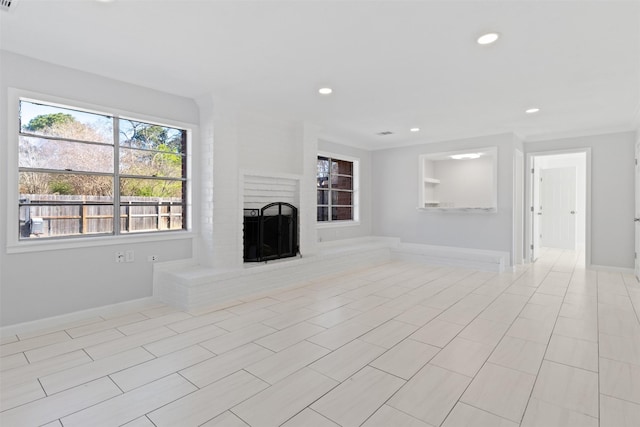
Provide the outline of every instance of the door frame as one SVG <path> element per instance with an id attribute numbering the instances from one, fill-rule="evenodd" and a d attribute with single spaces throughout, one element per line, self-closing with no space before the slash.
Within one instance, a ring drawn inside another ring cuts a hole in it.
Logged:
<path id="1" fill-rule="evenodd" d="M 636 239 L 635 244 L 635 252 L 634 267 L 636 278 L 640 283 L 640 222 L 637 221 L 640 219 L 640 166 L 637 161 L 640 161 L 640 132 L 638 132 L 638 136 L 636 140 L 635 161 L 636 159 L 635 176 L 635 185 L 636 189 L 635 194 L 636 198 L 634 219 Z"/>
<path id="2" fill-rule="evenodd" d="M 524 154 L 521 149 L 516 148 L 514 159 L 514 183 L 513 200 L 514 204 L 513 213 L 513 232 L 512 253 L 513 255 L 512 266 L 526 264 L 525 257 L 524 244 L 525 227 L 524 223 L 525 219 L 525 185 L 524 180 L 525 170 L 524 172 L 525 165 Z"/>
<path id="3" fill-rule="evenodd" d="M 579 148 L 562 150 L 526 152 L 526 162 L 527 168 L 525 172 L 525 198 L 526 202 L 525 217 L 525 258 L 528 263 L 533 262 L 533 248 L 534 243 L 533 230 L 534 215 L 536 214 L 535 209 L 532 210 L 534 193 L 533 188 L 533 167 L 536 157 L 570 154 L 585 154 L 586 185 L 585 206 L 585 268 L 591 268 L 591 181 L 591 174 L 592 164 L 590 147 Z"/>

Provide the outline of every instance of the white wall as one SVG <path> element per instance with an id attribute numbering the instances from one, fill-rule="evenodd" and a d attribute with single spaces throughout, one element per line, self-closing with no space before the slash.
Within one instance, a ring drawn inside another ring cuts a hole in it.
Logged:
<path id="1" fill-rule="evenodd" d="M 491 157 L 486 156 L 475 159 L 452 160 L 441 160 L 434 162 L 433 176 L 441 180 L 436 189 L 437 195 L 436 199 L 440 201 L 440 206 L 453 207 L 491 207 L 494 199 L 494 163 Z"/>
<path id="2" fill-rule="evenodd" d="M 513 172 L 514 146 L 517 146 L 514 135 L 510 134 L 502 134 L 474 138 L 375 151 L 372 156 L 373 222 L 372 230 L 374 235 L 398 237 L 405 242 L 504 251 L 512 253 Z M 418 199 L 419 156 L 423 154 L 484 148 L 491 146 L 498 146 L 498 211 L 494 213 L 448 212 L 421 211 L 417 209 Z"/>
<path id="3" fill-rule="evenodd" d="M 14 208 L 15 200 L 8 200 L 7 173 L 17 173 L 13 164 L 9 169 L 8 144 L 17 144 L 17 136 L 7 134 L 9 91 L 10 87 L 90 104 L 98 105 L 138 114 L 187 123 L 198 123 L 198 108 L 192 100 L 116 81 L 43 62 L 6 52 L 0 50 L 0 153 L 2 176 L 0 180 L 0 307 L 0 325 L 4 326 L 119 302 L 150 296 L 152 292 L 152 264 L 147 261 L 147 254 L 157 254 L 161 261 L 189 258 L 192 254 L 192 239 L 186 237 L 175 240 L 105 239 L 96 246 L 16 253 L 7 253 L 7 211 Z M 115 264 L 114 251 L 135 250 L 135 262 Z M 193 213 L 197 219 L 199 208 L 196 201 Z M 194 157 L 197 158 L 197 144 L 193 144 Z"/>
<path id="4" fill-rule="evenodd" d="M 591 265 L 624 268 L 634 268 L 634 148 L 635 132 L 620 133 L 589 136 L 525 143 L 526 153 L 544 152 L 591 147 Z"/>
<path id="5" fill-rule="evenodd" d="M 254 199 L 258 198 L 255 181 L 263 176 L 265 184 L 281 181 L 297 189 L 300 193 L 291 197 L 299 211 L 300 227 L 300 249 L 306 255 L 314 254 L 316 241 L 315 226 L 315 158 L 317 151 L 317 132 L 312 124 L 288 121 L 256 113 L 211 96 L 207 96 L 198 100 L 201 112 L 200 122 L 204 133 L 202 152 L 212 154 L 203 159 L 202 188 L 203 205 L 201 242 L 196 258 L 199 264 L 225 270 L 243 268 L 243 239 L 242 232 L 243 210 L 245 203 L 245 176 L 253 182 L 248 190 Z M 269 188 L 266 193 L 273 193 Z M 290 200 L 274 200 L 270 202 Z"/>
<path id="6" fill-rule="evenodd" d="M 298 132 L 299 123 L 283 120 L 254 113 L 243 112 L 238 114 L 237 129 L 239 149 L 239 167 L 244 170 L 257 171 L 264 173 L 291 174 L 301 174 L 303 165 L 301 160 L 302 152 L 302 146 Z"/>
<path id="7" fill-rule="evenodd" d="M 359 189 L 359 222 L 346 225 L 344 223 L 334 224 L 326 223 L 318 224 L 318 239 L 321 241 L 328 241 L 370 236 L 372 233 L 372 218 L 374 214 L 372 210 L 372 160 L 372 152 L 321 139 L 318 142 L 318 151 L 326 153 L 330 153 L 338 156 L 341 155 L 359 159 L 360 174 Z"/>

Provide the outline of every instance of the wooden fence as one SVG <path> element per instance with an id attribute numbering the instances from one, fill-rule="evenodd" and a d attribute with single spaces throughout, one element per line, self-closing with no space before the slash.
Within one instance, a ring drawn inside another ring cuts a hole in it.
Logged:
<path id="1" fill-rule="evenodd" d="M 114 206 L 110 197 L 100 196 L 33 195 L 22 194 L 20 202 L 20 224 L 22 237 L 34 237 L 33 231 L 37 231 L 37 237 L 50 237 L 89 234 L 113 234 L 114 220 Z M 182 201 L 178 198 L 162 199 L 139 197 L 123 197 L 120 204 L 119 222 L 120 233 L 183 229 L 183 210 Z M 33 224 L 37 217 L 42 220 L 42 230 L 34 230 Z"/>

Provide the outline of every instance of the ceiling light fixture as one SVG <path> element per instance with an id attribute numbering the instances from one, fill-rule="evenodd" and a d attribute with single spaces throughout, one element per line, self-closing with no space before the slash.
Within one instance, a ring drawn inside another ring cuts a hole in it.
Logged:
<path id="1" fill-rule="evenodd" d="M 420 130 L 420 128 L 414 127 L 415 128 L 411 128 L 410 131 L 413 132 L 419 132 Z"/>
<path id="2" fill-rule="evenodd" d="M 322 95 L 327 95 L 332 93 L 332 89 L 327 87 L 323 87 L 325 88 L 321 88 L 317 91 Z"/>
<path id="3" fill-rule="evenodd" d="M 488 33 L 481 36 L 477 39 L 477 43 L 481 45 L 488 45 L 493 43 L 498 40 L 499 36 L 500 37 L 499 33 L 491 32 L 493 33 Z"/>
<path id="4" fill-rule="evenodd" d="M 476 159 L 480 157 L 481 157 L 482 153 L 470 153 L 466 154 L 460 154 L 448 156 L 451 158 L 456 160 L 469 159 Z"/>
<path id="5" fill-rule="evenodd" d="M 529 114 L 533 114 L 538 112 L 541 110 L 538 108 L 534 107 L 526 110 L 525 113 Z"/>

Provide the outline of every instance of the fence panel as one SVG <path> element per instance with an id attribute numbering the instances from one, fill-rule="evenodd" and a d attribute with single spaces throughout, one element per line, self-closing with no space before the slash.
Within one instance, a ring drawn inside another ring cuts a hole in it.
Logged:
<path id="1" fill-rule="evenodd" d="M 36 237 L 55 237 L 88 234 L 113 234 L 114 219 L 113 198 L 106 196 L 84 196 L 45 194 L 41 195 L 21 194 L 20 213 L 21 237 L 33 237 L 29 231 L 24 232 L 25 227 L 28 227 L 29 219 L 41 218 L 43 225 L 42 233 Z M 182 229 L 182 218 L 183 210 L 180 198 L 164 199 L 137 197 L 125 197 L 121 202 L 119 224 L 121 233 L 148 231 Z"/>

